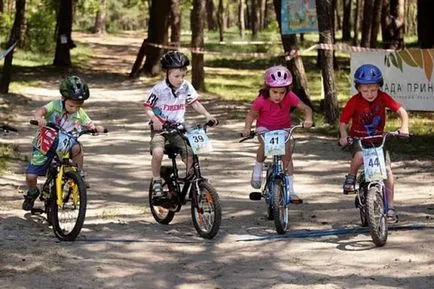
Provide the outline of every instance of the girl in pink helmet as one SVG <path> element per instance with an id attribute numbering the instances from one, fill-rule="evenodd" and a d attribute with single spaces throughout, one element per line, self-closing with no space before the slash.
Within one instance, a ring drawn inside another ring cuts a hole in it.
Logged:
<path id="1" fill-rule="evenodd" d="M 254 120 L 256 120 L 256 132 L 261 133 L 271 130 L 283 129 L 291 127 L 291 118 L 290 113 L 292 106 L 304 112 L 304 120 L 303 124 L 306 129 L 312 126 L 312 109 L 304 103 L 291 91 L 293 78 L 289 70 L 283 66 L 274 66 L 267 69 L 264 77 L 265 87 L 259 91 L 259 95 L 253 102 L 245 120 L 245 126 L 242 133 L 244 137 L 249 136 Z M 253 188 L 257 189 L 261 188 L 263 164 L 265 158 L 263 141 L 259 137 L 259 146 L 257 151 L 256 162 L 252 172 L 251 183 Z M 284 159 L 284 166 L 287 170 L 292 184 L 293 172 L 292 155 L 290 142 L 287 142 Z M 302 202 L 300 198 L 294 194 L 291 198 L 296 201 Z M 293 193 L 293 188 L 290 188 Z"/>

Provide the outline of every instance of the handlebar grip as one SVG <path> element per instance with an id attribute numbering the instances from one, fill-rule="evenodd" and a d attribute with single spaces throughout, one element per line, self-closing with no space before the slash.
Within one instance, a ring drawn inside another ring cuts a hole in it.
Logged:
<path id="1" fill-rule="evenodd" d="M 106 128 L 105 128 L 103 133 L 108 133 L 108 129 Z"/>
<path id="2" fill-rule="evenodd" d="M 30 124 L 37 126 L 39 125 L 39 124 L 37 120 L 30 120 Z"/>

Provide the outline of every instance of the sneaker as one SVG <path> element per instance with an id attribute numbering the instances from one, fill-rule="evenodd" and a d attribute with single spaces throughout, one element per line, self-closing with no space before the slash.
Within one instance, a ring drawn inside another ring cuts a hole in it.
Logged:
<path id="1" fill-rule="evenodd" d="M 343 192 L 344 194 L 353 193 L 355 192 L 355 188 L 356 178 L 354 175 L 347 174 L 349 175 L 346 175 L 345 180 L 343 186 Z"/>
<path id="2" fill-rule="evenodd" d="M 37 198 L 39 195 L 39 190 L 37 189 L 33 189 L 35 190 L 29 190 L 25 196 L 24 194 L 24 201 L 22 205 L 22 209 L 26 211 L 30 211 L 33 209 L 34 203 Z"/>
<path id="3" fill-rule="evenodd" d="M 251 186 L 256 189 L 260 189 L 262 184 L 262 175 L 261 177 L 262 170 L 258 175 L 257 173 L 254 168 L 252 173 L 251 180 Z"/>
<path id="4" fill-rule="evenodd" d="M 291 200 L 289 201 L 293 204 L 301 204 L 303 203 L 303 199 L 302 199 L 295 194 L 296 193 L 292 193 L 291 196 Z"/>
<path id="5" fill-rule="evenodd" d="M 160 180 L 154 180 L 152 184 L 152 188 L 154 193 L 153 196 L 156 197 L 162 197 L 162 181 Z"/>
<path id="6" fill-rule="evenodd" d="M 397 223 L 399 220 L 398 216 L 396 212 L 396 209 L 394 208 L 389 208 L 387 214 L 387 219 L 388 223 Z"/>

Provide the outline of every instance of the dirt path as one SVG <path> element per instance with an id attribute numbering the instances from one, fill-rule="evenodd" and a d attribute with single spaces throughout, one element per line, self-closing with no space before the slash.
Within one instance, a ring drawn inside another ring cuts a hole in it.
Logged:
<path id="1" fill-rule="evenodd" d="M 400 224 L 392 226 L 386 247 L 376 248 L 367 233 L 360 229 L 358 213 L 354 207 L 354 198 L 340 194 L 342 178 L 346 172 L 348 155 L 337 148 L 334 139 L 307 134 L 298 134 L 298 144 L 294 155 L 296 170 L 295 187 L 306 203 L 291 207 L 291 231 L 282 238 L 277 238 L 272 222 L 266 220 L 264 203 L 249 201 L 248 196 L 250 191 L 249 180 L 255 146 L 254 142 L 238 144 L 237 134 L 242 128 L 242 119 L 246 105 L 219 101 L 211 97 L 204 97 L 204 104 L 223 121 L 221 125 L 209 131 L 215 152 L 202 159 L 203 172 L 216 187 L 221 199 L 223 210 L 222 226 L 216 238 L 210 241 L 197 237 L 192 224 L 188 206 L 184 207 L 169 226 L 158 225 L 149 213 L 147 197 L 150 175 L 149 136 L 141 105 L 148 90 L 139 80 L 132 81 L 126 77 L 142 40 L 112 37 L 102 39 L 77 34 L 74 40 L 91 44 L 95 51 L 93 61 L 95 68 L 84 73 L 90 84 L 92 97 L 86 104 L 86 109 L 93 119 L 99 120 L 111 130 L 109 134 L 96 137 L 85 136 L 82 140 L 86 150 L 86 165 L 90 183 L 88 212 L 84 228 L 76 242 L 59 243 L 46 223 L 42 218 L 27 214 L 20 209 L 22 200 L 19 190 L 24 189 L 23 172 L 26 162 L 17 160 L 0 179 L 0 288 L 283 288 L 434 288 L 433 182 L 434 172 L 432 160 L 394 161 L 394 168 L 397 178 L 396 198 L 401 220 Z M 23 94 L 9 97 L 7 101 L 13 114 L 10 123 L 21 129 L 18 135 L 4 136 L 0 141 L 14 143 L 23 156 L 29 156 L 30 143 L 35 130 L 26 124 L 35 108 L 57 97 L 58 78 L 40 76 L 41 86 L 28 88 Z M 190 120 L 200 120 L 192 113 Z M 238 120 L 233 117 L 240 111 Z"/>

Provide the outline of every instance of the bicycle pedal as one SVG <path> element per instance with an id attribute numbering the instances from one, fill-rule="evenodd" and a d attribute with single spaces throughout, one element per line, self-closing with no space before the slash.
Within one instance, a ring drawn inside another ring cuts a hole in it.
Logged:
<path id="1" fill-rule="evenodd" d="M 40 208 L 32 208 L 31 210 L 31 214 L 33 215 L 38 214 L 42 214 L 46 212 L 42 209 Z"/>
<path id="2" fill-rule="evenodd" d="M 261 193 L 259 192 L 251 192 L 249 196 L 250 200 L 261 200 L 262 196 L 263 197 Z"/>

